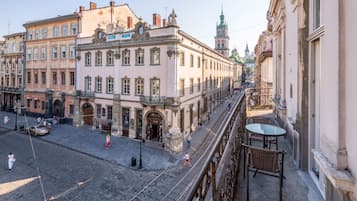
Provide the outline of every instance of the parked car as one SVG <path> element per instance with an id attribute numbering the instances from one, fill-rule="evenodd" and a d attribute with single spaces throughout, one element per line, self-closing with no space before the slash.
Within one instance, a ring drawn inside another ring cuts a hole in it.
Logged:
<path id="1" fill-rule="evenodd" d="M 42 125 L 39 125 L 35 126 L 31 126 L 31 127 L 27 129 L 30 134 L 34 136 L 42 136 L 48 134 L 49 134 L 50 130 L 48 127 Z"/>

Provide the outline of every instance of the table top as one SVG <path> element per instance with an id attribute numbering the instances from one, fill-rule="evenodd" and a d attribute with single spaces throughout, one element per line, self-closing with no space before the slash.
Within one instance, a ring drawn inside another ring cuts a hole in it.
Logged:
<path id="1" fill-rule="evenodd" d="M 255 123 L 251 124 L 247 124 L 246 126 L 246 129 L 250 132 L 252 132 L 256 134 L 268 136 L 281 136 L 286 134 L 286 130 L 282 128 L 275 126 L 267 124 Z"/>

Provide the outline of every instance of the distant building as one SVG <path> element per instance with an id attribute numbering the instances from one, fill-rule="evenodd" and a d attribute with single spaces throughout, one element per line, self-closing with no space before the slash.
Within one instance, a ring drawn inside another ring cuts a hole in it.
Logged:
<path id="1" fill-rule="evenodd" d="M 256 61 L 255 74 L 255 86 L 258 88 L 272 88 L 273 78 L 273 70 L 272 49 L 272 41 L 273 37 L 271 32 L 269 31 L 264 31 L 259 37 L 257 44 L 255 48 Z"/>
<path id="2" fill-rule="evenodd" d="M 81 37 L 77 39 L 78 48 L 77 73 L 78 71 L 75 102 L 76 114 L 74 121 L 75 125 L 91 125 L 99 128 L 110 127 L 113 135 L 124 136 L 139 139 L 143 138 L 154 142 L 161 143 L 169 150 L 174 152 L 181 151 L 183 139 L 196 129 L 200 123 L 204 122 L 208 113 L 212 111 L 231 91 L 232 86 L 233 64 L 227 57 L 223 56 L 203 43 L 181 30 L 177 23 L 174 10 L 167 20 L 163 18 L 162 25 L 160 15 L 154 13 L 152 26 L 141 20 L 124 30 L 119 30 L 112 32 L 107 29 L 97 29 L 88 37 Z"/>
<path id="3" fill-rule="evenodd" d="M 14 111 L 15 107 L 19 107 L 21 98 L 21 89 L 23 77 L 23 67 L 24 45 L 24 39 L 25 33 L 21 32 L 19 33 L 15 33 L 4 36 L 5 40 L 2 43 L 2 48 L 0 47 L 0 101 L 0 105 L 2 110 L 9 111 Z"/>
<path id="4" fill-rule="evenodd" d="M 243 65 L 244 63 L 241 57 L 240 57 L 238 52 L 237 49 L 233 49 L 231 52 L 231 56 L 229 57 L 233 63 L 233 68 L 233 88 L 235 89 L 240 88 L 243 80 Z"/>
<path id="5" fill-rule="evenodd" d="M 255 75 L 255 56 L 254 52 L 250 52 L 249 48 L 247 43 L 245 50 L 245 55 L 243 59 L 244 62 L 243 67 L 244 75 L 245 73 L 245 78 L 248 79 L 252 81 L 254 80 L 253 78 Z"/>
<path id="6" fill-rule="evenodd" d="M 224 17 L 223 10 L 221 11 L 220 20 L 216 27 L 215 46 L 215 50 L 221 54 L 227 57 L 229 57 L 229 41 L 228 30 L 228 26 L 224 19 Z"/>

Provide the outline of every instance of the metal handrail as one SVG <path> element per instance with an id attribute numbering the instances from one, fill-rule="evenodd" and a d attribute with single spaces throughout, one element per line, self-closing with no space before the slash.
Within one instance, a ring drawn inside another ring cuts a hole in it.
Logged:
<path id="1" fill-rule="evenodd" d="M 226 131 L 232 129 L 233 123 L 231 122 L 235 122 L 237 117 L 239 116 L 240 110 L 243 105 L 243 103 L 245 100 L 245 94 L 242 94 L 237 103 L 233 106 L 233 111 L 235 112 L 230 113 L 228 117 L 229 121 L 223 121 L 226 122 L 220 126 L 218 135 L 217 139 L 212 147 L 214 148 L 209 152 L 209 156 L 204 163 L 203 167 L 200 171 L 196 180 L 195 180 L 186 200 L 194 200 L 198 193 L 198 192 L 202 187 L 202 183 L 207 175 L 208 172 L 211 167 L 211 163 L 217 159 L 216 154 L 220 152 L 221 144 L 221 143 L 225 143 L 223 142 Z M 210 186 L 212 191 L 212 196 L 213 200 L 215 200 L 216 192 L 216 186 L 215 186 L 217 181 L 214 181 L 209 183 Z M 223 151 L 227 145 L 228 139 L 223 146 L 224 146 Z M 215 178 L 216 175 L 212 175 L 210 176 Z M 214 183 L 214 186 L 212 186 L 212 183 Z M 202 200 L 201 198 L 198 200 Z M 208 188 L 205 189 L 209 189 L 209 186 Z M 214 168 L 217 169 L 219 168 Z M 207 196 L 207 191 L 206 194 Z"/>

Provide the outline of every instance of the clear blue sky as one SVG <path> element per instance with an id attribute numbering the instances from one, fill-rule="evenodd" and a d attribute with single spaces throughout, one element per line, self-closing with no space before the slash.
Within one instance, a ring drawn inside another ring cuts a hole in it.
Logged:
<path id="1" fill-rule="evenodd" d="M 137 16 L 141 16 L 146 22 L 152 23 L 152 13 L 159 13 L 163 17 L 168 15 L 174 7 L 177 15 L 177 20 L 181 29 L 210 46 L 214 48 L 214 38 L 216 31 L 216 24 L 218 21 L 222 6 L 224 14 L 229 27 L 230 43 L 230 49 L 237 48 L 241 56 L 247 43 L 252 52 L 258 39 L 259 34 L 266 29 L 267 22 L 266 17 L 269 1 L 267 0 L 125 0 L 116 0 L 116 4 L 128 3 Z M 21 31 L 25 31 L 21 24 L 31 20 L 45 19 L 45 18 L 68 14 L 78 10 L 79 6 L 84 5 L 87 9 L 89 6 L 89 0 L 1 0 L 0 25 L 0 37 L 7 34 Z M 97 3 L 97 7 L 108 6 L 110 0 L 92 0 Z"/>

